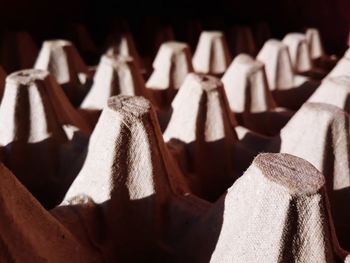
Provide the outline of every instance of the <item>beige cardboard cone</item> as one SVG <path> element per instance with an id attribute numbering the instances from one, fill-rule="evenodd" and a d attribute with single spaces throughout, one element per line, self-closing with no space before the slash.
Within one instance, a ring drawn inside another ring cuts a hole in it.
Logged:
<path id="1" fill-rule="evenodd" d="M 193 61 L 192 59 L 194 69 L 197 73 L 201 73 L 213 75 L 221 75 L 225 72 L 229 65 L 231 61 L 231 57 L 225 37 L 222 31 L 203 31 L 200 36 L 196 49 L 193 56 Z"/>
<path id="2" fill-rule="evenodd" d="M 98 255 L 91 247 L 83 247 L 77 239 L 58 221 L 43 208 L 20 182 L 15 177 L 6 167 L 0 164 L 0 208 L 1 212 L 0 225 L 0 262 L 96 262 L 100 262 Z"/>
<path id="3" fill-rule="evenodd" d="M 312 69 L 312 62 L 308 44 L 307 39 L 305 35 L 300 33 L 288 33 L 284 38 L 282 42 L 286 45 L 288 46 L 292 64 L 295 72 L 297 73 L 301 73 L 309 71 Z"/>
<path id="4" fill-rule="evenodd" d="M 0 108 L 0 142 L 5 165 L 9 167 L 19 179 L 33 194 L 44 206 L 49 207 L 57 203 L 57 199 L 60 191 L 60 187 L 63 179 L 61 173 L 66 170 L 60 163 L 60 159 L 63 149 L 60 147 L 67 143 L 68 139 L 63 128 L 64 125 L 76 126 L 85 128 L 85 123 L 81 122 L 80 117 L 69 103 L 53 78 L 47 72 L 33 69 L 16 72 L 7 77 L 5 90 L 2 102 Z M 66 163 L 65 166 L 70 165 Z"/>
<path id="5" fill-rule="evenodd" d="M 323 45 L 321 39 L 320 33 L 319 33 L 318 29 L 314 28 L 308 28 L 305 33 L 308 46 L 310 55 L 313 60 L 318 59 L 324 56 L 325 55 L 324 52 Z"/>
<path id="6" fill-rule="evenodd" d="M 344 54 L 346 55 L 341 59 L 338 62 L 335 66 L 325 78 L 335 77 L 344 76 L 350 76 L 350 56 L 349 58 L 345 57 L 348 55 Z"/>
<path id="7" fill-rule="evenodd" d="M 316 88 L 319 83 L 312 81 L 305 77 L 296 75 L 294 72 L 287 45 L 278 40 L 272 39 L 266 42 L 256 58 L 265 64 L 265 68 L 269 87 L 278 106 L 285 107 L 294 110 L 298 110 L 301 105 L 306 101 Z"/>
<path id="8" fill-rule="evenodd" d="M 267 153 L 258 155 L 243 176 L 238 179 L 200 221 L 196 226 L 192 227 L 188 239 L 184 244 L 188 253 L 183 254 L 190 257 L 193 262 L 223 262 L 335 262 L 335 246 L 331 226 L 324 186 L 324 177 L 316 168 L 303 159 L 287 154 L 271 154 Z M 210 241 L 217 239 L 215 246 L 211 248 Z M 214 250 L 208 256 L 208 249 Z M 220 235 L 216 237 L 218 231 Z"/>
<path id="9" fill-rule="evenodd" d="M 350 230 L 348 222 L 349 218 L 349 214 L 347 206 L 350 196 L 349 192 L 350 180 L 349 131 L 348 114 L 337 107 L 328 104 L 318 103 L 306 103 L 293 117 L 287 125 L 282 130 L 280 136 L 281 143 L 279 152 L 289 153 L 305 159 L 322 172 L 325 176 L 335 223 L 335 228 L 341 244 L 346 249 L 350 248 L 349 236 Z M 304 127 L 307 124 L 317 124 L 316 128 Z"/>
<path id="10" fill-rule="evenodd" d="M 229 107 L 222 83 L 219 79 L 210 76 L 191 73 L 187 77 L 175 98 L 172 104 L 173 112 L 167 128 L 164 133 L 164 137 L 166 141 L 174 142 L 182 147 L 186 162 L 184 167 L 182 167 L 185 172 L 194 192 L 201 197 L 211 201 L 216 200 L 235 179 L 232 162 L 233 150 L 233 144 L 237 139 L 234 129 L 235 121 L 233 116 L 230 112 Z"/>
<path id="11" fill-rule="evenodd" d="M 235 113 L 236 118 L 239 124 L 257 132 L 269 135 L 273 135 L 279 132 L 289 119 L 291 113 L 283 109 L 276 111 L 276 104 L 268 87 L 264 64 L 245 54 L 239 54 L 233 61 L 225 73 L 222 79 L 230 107 L 231 111 Z"/>
<path id="12" fill-rule="evenodd" d="M 155 113 L 150 103 L 142 97 L 130 97 L 120 95 L 109 99 L 108 104 L 104 109 L 91 138 L 86 160 L 81 171 L 66 194 L 65 203 L 70 200 L 76 202 L 80 196 L 89 196 L 92 201 L 103 207 L 104 219 L 104 228 L 107 236 L 100 235 L 100 245 L 109 246 L 116 260 L 136 262 L 142 258 L 157 260 L 168 250 L 164 240 L 167 232 L 172 233 L 171 222 L 175 222 L 176 227 L 184 227 L 186 222 L 181 222 L 182 214 L 178 210 L 186 197 L 182 196 L 189 191 L 165 145 L 156 118 Z M 170 240 L 176 240 L 176 235 L 172 234 Z M 195 209 L 194 203 L 191 210 Z"/>
<path id="13" fill-rule="evenodd" d="M 144 81 L 139 71 L 131 57 L 127 57 L 112 55 L 103 55 L 101 59 L 94 77 L 93 84 L 89 92 L 82 103 L 81 108 L 91 110 L 102 110 L 107 104 L 108 98 L 119 94 L 133 96 L 143 96 L 147 97 L 145 87 Z"/>
<path id="14" fill-rule="evenodd" d="M 183 83 L 188 73 L 194 72 L 191 59 L 191 53 L 187 44 L 179 42 L 167 42 L 162 44 L 153 63 L 153 72 L 146 84 L 147 89 L 151 92 L 156 100 L 156 105 L 162 109 L 168 109 L 177 91 Z"/>
<path id="15" fill-rule="evenodd" d="M 91 77 L 87 67 L 75 47 L 71 42 L 64 40 L 50 40 L 43 43 L 41 50 L 33 68 L 49 71 L 57 80 L 64 90 L 67 96 L 73 104 L 75 106 L 79 105 L 88 90 L 90 81 L 91 83 Z"/>
<path id="16" fill-rule="evenodd" d="M 106 54 L 111 56 L 114 55 L 118 55 L 126 57 L 132 57 L 138 69 L 142 71 L 142 74 L 144 71 L 140 57 L 135 45 L 134 40 L 131 33 L 129 32 L 122 32 L 124 33 L 119 33 L 110 35 L 108 41 L 107 39 L 108 44 L 108 48 L 106 52 Z"/>
<path id="17" fill-rule="evenodd" d="M 2 43 L 1 54 L 1 64 L 8 73 L 12 73 L 14 71 L 22 69 L 31 68 L 33 67 L 36 58 L 38 54 L 38 49 L 34 41 L 28 32 L 19 31 L 21 32 L 13 32 L 5 33 Z"/>

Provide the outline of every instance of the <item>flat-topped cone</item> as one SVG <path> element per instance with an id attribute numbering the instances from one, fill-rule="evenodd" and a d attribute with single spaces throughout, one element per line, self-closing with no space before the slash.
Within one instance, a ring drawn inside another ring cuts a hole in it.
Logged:
<path id="1" fill-rule="evenodd" d="M 328 104 L 318 103 L 306 103 L 293 117 L 280 133 L 280 152 L 292 154 L 307 160 L 323 173 L 326 179 L 327 185 L 327 189 L 329 193 L 336 229 L 341 245 L 348 249 L 350 248 L 349 236 L 350 230 L 348 222 L 350 215 L 348 205 L 350 197 L 349 190 L 350 182 L 349 133 L 348 114 L 337 107 Z"/>
<path id="2" fill-rule="evenodd" d="M 196 49 L 194 53 L 192 62 L 194 68 L 197 73 L 201 73 L 213 75 L 220 75 L 224 73 L 228 67 L 231 62 L 231 57 L 225 37 L 222 31 L 203 31 L 200 36 Z"/>
<path id="3" fill-rule="evenodd" d="M 166 212 L 166 204 L 170 199 L 172 192 L 184 193 L 186 188 L 178 176 L 178 171 L 167 149 L 157 122 L 155 113 L 150 103 L 142 97 L 130 97 L 120 95 L 109 99 L 108 104 L 104 109 L 91 138 L 86 160 L 81 171 L 66 194 L 65 201 L 82 194 L 89 196 L 96 203 L 106 202 L 106 214 L 107 226 L 110 230 L 115 251 L 124 261 L 127 255 L 135 258 L 144 257 L 146 253 L 153 258 L 159 252 L 153 251 L 158 244 L 153 243 L 160 238 L 160 231 L 163 227 L 164 216 Z"/>
<path id="4" fill-rule="evenodd" d="M 240 55 L 238 54 L 245 53 L 254 56 L 256 55 L 256 49 L 254 40 L 251 28 L 247 26 L 236 26 L 231 29 L 231 30 L 230 34 L 231 42 L 233 49 L 233 55 Z"/>
<path id="5" fill-rule="evenodd" d="M 99 262 L 100 258 L 96 257 L 97 253 L 93 248 L 82 247 L 75 237 L 58 221 L 43 208 L 27 190 L 6 167 L 0 164 L 0 210 L 2 211 L 0 221 L 0 262 L 7 262 Z"/>
<path id="6" fill-rule="evenodd" d="M 164 133 L 164 137 L 166 141 L 171 141 L 179 145 L 183 148 L 184 159 L 188 160 L 182 167 L 185 172 L 194 192 L 201 197 L 211 201 L 216 200 L 235 179 L 232 163 L 233 145 L 237 139 L 234 129 L 235 121 L 230 111 L 229 107 L 222 83 L 219 79 L 209 76 L 191 73 L 187 77 L 175 98 L 172 104 L 173 112 L 167 128 Z"/>
<path id="7" fill-rule="evenodd" d="M 324 56 L 325 55 L 321 39 L 318 29 L 314 28 L 308 28 L 305 33 L 310 55 L 312 60 L 318 59 Z"/>
<path id="8" fill-rule="evenodd" d="M 287 154 L 273 154 L 268 153 L 258 155 L 248 169 L 221 198 L 193 229 L 189 236 L 188 241 L 184 243 L 191 258 L 192 262 L 249 262 L 335 262 L 335 252 L 336 242 L 333 237 L 331 221 L 327 205 L 327 197 L 325 192 L 323 175 L 313 166 L 303 159 Z M 213 239 L 217 239 L 214 248 L 210 251 Z"/>
<path id="9" fill-rule="evenodd" d="M 19 179 L 33 194 L 41 203 L 47 207 L 51 206 L 57 202 L 59 187 L 62 179 L 60 173 L 64 171 L 64 167 L 60 165 L 61 146 L 67 142 L 68 140 L 63 128 L 63 124 L 74 125 L 79 121 L 78 116 L 72 107 L 62 93 L 52 77 L 46 71 L 36 70 L 24 70 L 12 74 L 7 77 L 5 90 L 0 109 L 0 144 L 2 148 L 3 160 L 6 166 L 10 168 Z M 55 187 L 54 192 L 52 187 Z"/>
<path id="10" fill-rule="evenodd" d="M 280 40 L 270 39 L 264 45 L 257 56 L 257 59 L 265 64 L 265 67 L 270 90 L 280 90 L 289 89 L 295 86 L 294 79 L 294 74 L 290 57 L 287 45 L 283 44 Z"/>
<path id="11" fill-rule="evenodd" d="M 53 75 L 64 90 L 67 96 L 75 106 L 81 102 L 87 91 L 87 86 L 91 78 L 87 67 L 75 47 L 71 42 L 64 40 L 50 40 L 43 43 L 41 50 L 33 68 L 50 71 L 49 72 Z"/>
<path id="12" fill-rule="evenodd" d="M 292 64 L 295 71 L 295 72 L 300 73 L 310 71 L 312 68 L 312 64 L 311 57 L 309 52 L 309 48 L 306 36 L 304 34 L 298 33 L 288 33 L 284 38 L 282 42 L 288 46 Z"/>
<path id="13" fill-rule="evenodd" d="M 2 42 L 1 53 L 1 64 L 5 69 L 6 71 L 10 73 L 17 70 L 29 68 L 32 68 L 35 62 L 35 60 L 38 54 L 38 49 L 34 41 L 28 32 L 24 32 L 10 32 L 5 34 Z"/>
<path id="14" fill-rule="evenodd" d="M 342 76 L 338 77 L 334 77 L 326 78 L 313 94 L 308 100 L 308 102 L 314 102 L 327 103 L 336 106 L 349 113 L 350 113 L 350 76 Z"/>
<path id="15" fill-rule="evenodd" d="M 119 95 L 119 94 L 133 96 L 143 96 L 147 97 L 145 87 L 144 81 L 139 71 L 131 57 L 127 57 L 111 55 L 103 55 L 101 59 L 94 77 L 93 84 L 89 92 L 82 103 L 81 108 L 89 110 L 102 110 L 107 104 L 108 99 L 112 96 Z"/>
<path id="16" fill-rule="evenodd" d="M 257 59 L 265 64 L 265 68 L 269 87 L 278 106 L 286 107 L 291 109 L 296 110 L 305 102 L 317 87 L 318 83 L 309 81 L 306 77 L 295 75 L 292 65 L 289 53 L 288 46 L 278 40 L 270 39 L 264 45 L 258 54 Z"/>
<path id="17" fill-rule="evenodd" d="M 162 44 L 153 63 L 154 70 L 147 82 L 146 86 L 154 95 L 157 101 L 157 105 L 161 108 L 168 108 L 170 105 L 177 91 L 183 83 L 188 73 L 194 72 L 191 59 L 191 53 L 188 45 L 180 42 L 167 42 Z"/>
<path id="18" fill-rule="evenodd" d="M 222 79 L 230 107 L 231 111 L 235 113 L 236 118 L 239 124 L 257 132 L 269 135 L 274 135 L 279 132 L 281 128 L 285 125 L 289 118 L 290 112 L 280 110 L 276 111 L 276 104 L 268 87 L 264 64 L 245 54 L 239 54 L 233 61 L 225 73 Z"/>
<path id="19" fill-rule="evenodd" d="M 106 52 L 106 54 L 111 56 L 114 55 L 118 55 L 128 57 L 132 57 L 138 69 L 144 71 L 142 68 L 141 64 L 141 60 L 135 44 L 131 33 L 129 32 L 122 32 L 124 33 L 111 34 L 107 40 L 108 44 L 108 48 Z"/>
<path id="20" fill-rule="evenodd" d="M 231 111 L 238 113 L 255 113 L 273 110 L 276 106 L 276 105 L 268 87 L 268 85 L 263 63 L 255 60 L 251 56 L 244 54 L 239 54 L 233 61 L 225 73 L 222 79 L 227 96 Z"/>

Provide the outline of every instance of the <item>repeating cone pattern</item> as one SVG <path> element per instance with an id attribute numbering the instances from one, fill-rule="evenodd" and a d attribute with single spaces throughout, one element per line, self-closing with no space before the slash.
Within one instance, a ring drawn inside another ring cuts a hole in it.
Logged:
<path id="1" fill-rule="evenodd" d="M 290 33 L 281 41 L 272 39 L 266 42 L 256 59 L 241 53 L 231 62 L 224 34 L 219 31 L 207 31 L 192 37 L 198 43 L 193 59 L 187 43 L 175 42 L 173 29 L 155 18 L 145 18 L 140 60 L 130 32 L 120 19 L 108 43 L 108 49 L 101 58 L 97 70 L 87 67 L 72 43 L 64 40 L 45 41 L 35 66 L 42 69 L 21 70 L 7 76 L 0 66 L 0 97 L 3 93 L 0 109 L 0 191 L 0 262 L 283 262 L 349 262 L 350 240 L 350 157 L 348 91 L 350 85 L 349 50 L 324 80 L 324 75 L 332 69 L 338 59 L 324 53 L 317 29 L 307 29 L 306 34 Z M 0 58 L 5 60 L 16 54 L 8 65 L 2 64 L 8 73 L 7 66 L 17 68 L 33 59 L 33 42 L 25 32 L 4 40 L 7 54 Z M 234 52 L 237 47 L 255 55 L 253 48 L 262 46 L 266 28 L 241 27 L 228 37 Z M 75 25 L 70 33 L 86 62 L 95 64 L 99 49 L 94 46 L 84 26 Z M 194 24 L 191 30 L 184 20 L 183 28 L 174 28 L 179 35 L 200 29 L 200 24 Z M 222 19 L 202 25 L 209 28 L 226 25 Z M 153 63 L 153 73 L 149 75 L 155 47 L 161 46 Z M 78 110 L 69 102 L 60 85 L 64 90 Z M 320 87 L 310 79 L 322 80 Z M 143 77 L 148 78 L 146 89 Z"/>
<path id="2" fill-rule="evenodd" d="M 153 63 L 154 70 L 147 82 L 146 86 L 152 93 L 156 101 L 156 105 L 161 108 L 168 108 L 176 93 L 184 81 L 188 73 L 194 72 L 191 60 L 191 53 L 187 44 L 179 42 L 167 42 L 162 44 Z"/>
<path id="3" fill-rule="evenodd" d="M 7 77 L 5 90 L 0 109 L 0 143 L 4 163 L 10 168 L 19 179 L 45 206 L 50 207 L 56 203 L 61 190 L 60 188 L 65 178 L 61 177 L 68 170 L 66 163 L 64 168 L 60 162 L 62 154 L 68 154 L 63 147 L 68 141 L 68 139 L 64 129 L 64 125 L 82 127 L 85 131 L 89 129 L 77 114 L 68 101 L 53 78 L 47 72 L 39 70 L 23 70 L 12 74 Z M 55 191 L 52 191 L 51 187 L 56 187 Z"/>
<path id="4" fill-rule="evenodd" d="M 173 112 L 167 128 L 164 133 L 164 137 L 166 141 L 172 141 L 176 146 L 176 148 L 181 148 L 187 162 L 182 165 L 182 167 L 188 175 L 188 179 L 193 188 L 195 193 L 204 198 L 211 201 L 216 200 L 227 187 L 234 181 L 235 177 L 232 164 L 233 152 L 233 144 L 237 139 L 234 129 L 235 121 L 233 117 L 230 113 L 229 107 L 222 82 L 214 77 L 192 73 L 188 75 L 174 100 L 172 104 Z M 220 154 L 220 158 L 216 157 Z"/>
<path id="5" fill-rule="evenodd" d="M 89 92 L 82 103 L 81 108 L 92 110 L 102 110 L 107 103 L 109 97 L 120 94 L 134 96 L 146 96 L 146 93 L 144 81 L 132 58 L 131 57 L 127 57 L 111 55 L 103 55 L 101 59 L 94 77 L 93 84 Z"/>
<path id="6" fill-rule="evenodd" d="M 203 31 L 200 36 L 196 49 L 193 56 L 193 61 L 192 59 L 194 69 L 197 73 L 201 73 L 213 75 L 222 75 L 228 67 L 231 61 L 231 57 L 225 37 L 223 33 L 219 31 Z"/>
<path id="7" fill-rule="evenodd" d="M 288 121 L 290 113 L 283 111 L 276 111 L 276 104 L 268 87 L 264 64 L 245 54 L 241 54 L 236 57 L 227 70 L 222 78 L 222 80 L 227 96 L 231 111 L 234 112 L 238 123 L 255 131 L 266 134 L 276 134 L 285 124 Z"/>
<path id="8" fill-rule="evenodd" d="M 235 26 L 231 31 L 232 36 L 232 40 L 231 41 L 234 48 L 234 52 L 233 53 L 234 55 L 238 55 L 242 53 L 245 53 L 253 56 L 256 55 L 256 50 L 255 43 L 252 31 L 250 27 L 246 26 Z"/>
<path id="9" fill-rule="evenodd" d="M 87 91 L 87 86 L 89 83 L 91 77 L 87 67 L 86 66 L 75 47 L 71 42 L 64 40 L 52 40 L 44 42 L 41 49 L 38 57 L 33 68 L 50 71 L 49 72 L 53 75 L 64 90 L 67 96 L 74 105 L 79 105 Z"/>
<path id="10" fill-rule="evenodd" d="M 278 106 L 289 108 L 293 110 L 296 110 L 307 100 L 317 87 L 318 83 L 310 81 L 305 77 L 296 75 L 293 68 L 289 53 L 288 46 L 280 41 L 273 39 L 266 42 L 256 58 L 265 64 L 266 73 L 269 87 Z"/>
<path id="11" fill-rule="evenodd" d="M 306 36 L 304 34 L 298 33 L 289 33 L 284 37 L 283 42 L 283 43 L 287 45 L 289 50 L 293 67 L 295 72 L 306 72 L 311 70 L 312 69 L 312 65 L 311 56 L 309 52 L 309 48 Z"/>

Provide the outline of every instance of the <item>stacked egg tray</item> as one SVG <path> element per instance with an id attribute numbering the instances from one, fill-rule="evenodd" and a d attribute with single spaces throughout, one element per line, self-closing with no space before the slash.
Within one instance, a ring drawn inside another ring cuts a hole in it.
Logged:
<path id="1" fill-rule="evenodd" d="M 159 48 L 151 66 L 150 59 L 139 55 L 131 33 L 126 30 L 116 30 L 111 36 L 97 66 L 87 66 L 73 42 L 61 39 L 44 41 L 39 51 L 27 32 L 10 33 L 3 41 L 3 48 L 8 49 L 2 56 L 3 67 L 0 71 L 0 246 L 0 262 L 318 262 L 350 262 L 350 165 L 349 152 L 350 50 L 340 59 L 325 53 L 318 29 L 311 28 L 302 33 L 289 33 L 281 40 L 270 38 L 265 24 L 254 38 L 250 27 L 234 27 L 228 35 L 220 31 L 201 31 L 193 53 L 189 44 L 175 41 L 171 28 L 160 29 L 154 42 Z M 76 44 L 90 53 L 99 51 L 84 26 L 76 26 Z"/>

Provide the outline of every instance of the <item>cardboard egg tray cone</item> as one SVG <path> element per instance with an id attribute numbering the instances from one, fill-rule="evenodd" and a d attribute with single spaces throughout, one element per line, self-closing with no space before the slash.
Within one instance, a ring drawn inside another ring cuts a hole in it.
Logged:
<path id="1" fill-rule="evenodd" d="M 191 256 L 191 262 L 329 262 L 334 262 L 339 259 L 344 260 L 345 254 L 338 255 L 338 245 L 332 229 L 332 224 L 327 204 L 324 177 L 316 168 L 304 160 L 288 154 L 259 154 L 247 170 L 207 212 L 200 219 L 198 223 L 191 228 L 182 246 L 185 252 L 179 254 L 182 261 Z"/>
<path id="2" fill-rule="evenodd" d="M 108 98 L 119 94 L 133 96 L 143 96 L 147 98 L 151 96 L 145 86 L 145 84 L 141 74 L 134 61 L 131 57 L 126 57 L 119 55 L 103 55 L 98 66 L 93 79 L 93 83 L 88 93 L 84 99 L 80 107 L 94 127 L 100 113 L 107 103 Z"/>
<path id="3" fill-rule="evenodd" d="M 34 68 L 48 71 L 55 77 L 57 81 L 62 87 L 67 96 L 74 106 L 78 106 L 81 102 L 91 86 L 92 76 L 84 62 L 72 42 L 65 40 L 51 40 L 47 41 L 44 41 L 38 57 L 35 63 Z"/>
<path id="4" fill-rule="evenodd" d="M 186 78 L 183 84 L 172 103 L 173 112 L 168 125 L 164 133 L 164 137 L 167 142 L 174 142 L 182 147 L 186 162 L 183 168 L 194 193 L 207 200 L 213 201 L 217 199 L 230 184 L 234 181 L 236 176 L 234 172 L 232 161 L 234 152 L 233 145 L 237 138 L 234 130 L 235 120 L 231 114 L 222 83 L 219 79 L 206 75 L 191 73 Z M 220 155 L 220 159 L 216 157 Z"/>
<path id="5" fill-rule="evenodd" d="M 107 47 L 106 54 L 109 55 L 119 55 L 123 56 L 132 57 L 138 69 L 144 74 L 146 70 L 142 64 L 143 64 L 135 45 L 133 37 L 131 33 L 129 32 L 119 32 L 117 33 L 111 33 L 107 40 Z"/>
<path id="6" fill-rule="evenodd" d="M 223 83 L 231 111 L 235 114 L 238 124 L 248 128 L 259 133 L 267 135 L 276 135 L 294 113 L 286 109 L 278 108 L 269 89 L 265 71 L 265 67 L 263 63 L 253 59 L 252 57 L 246 54 L 239 54 L 233 61 L 221 79 Z"/>
<path id="7" fill-rule="evenodd" d="M 194 72 L 191 60 L 192 59 L 190 50 L 187 44 L 180 42 L 166 42 L 161 45 L 153 63 L 153 71 L 146 84 L 146 88 L 152 93 L 156 100 L 155 103 L 159 109 L 166 111 L 169 110 L 171 102 L 179 89 L 188 73 Z"/>
<path id="8" fill-rule="evenodd" d="M 333 55 L 334 56 L 330 56 L 325 53 L 320 33 L 318 29 L 316 28 L 307 28 L 305 32 L 306 38 L 308 44 L 310 55 L 314 65 L 317 67 L 322 68 L 327 71 L 329 71 L 336 65 L 337 61 L 337 57 Z"/>
<path id="9" fill-rule="evenodd" d="M 294 71 L 298 74 L 305 75 L 317 80 L 321 80 L 327 73 L 326 71 L 321 68 L 317 68 L 314 64 L 310 51 L 308 41 L 306 35 L 301 33 L 289 33 L 283 38 L 282 42 L 288 46 L 289 51 Z"/>
<path id="10" fill-rule="evenodd" d="M 194 53 L 192 61 L 195 72 L 217 76 L 221 76 L 226 70 L 231 62 L 231 56 L 226 39 L 222 31 L 203 31 L 200 36 L 196 49 Z"/>
<path id="11" fill-rule="evenodd" d="M 7 74 L 6 73 L 2 67 L 0 65 L 0 103 L 4 92 L 5 86 L 5 82 Z"/>
<path id="12" fill-rule="evenodd" d="M 50 74 L 44 71 L 32 69 L 15 72 L 7 77 L 5 89 L 0 109 L 0 142 L 3 162 L 36 197 L 46 207 L 57 205 L 66 185 L 74 174 L 70 173 L 70 166 L 79 153 L 79 146 L 74 144 L 77 133 L 79 129 L 88 136 L 90 129 L 69 103 L 63 92 Z"/>
<path id="13" fill-rule="evenodd" d="M 318 82 L 309 79 L 303 76 L 297 75 L 294 71 L 287 45 L 276 39 L 269 39 L 264 45 L 257 56 L 257 60 L 264 63 L 269 87 L 278 106 L 288 108 L 294 110 L 298 110 L 303 103 L 308 99 L 318 86 Z"/>
<path id="14" fill-rule="evenodd" d="M 36 44 L 29 33 L 24 31 L 20 31 L 18 32 L 8 32 L 4 34 L 1 43 L 0 58 L 0 63 L 8 73 L 11 73 L 18 70 L 25 69 L 33 67 L 36 58 L 38 54 L 38 48 Z"/>

